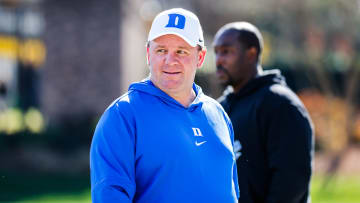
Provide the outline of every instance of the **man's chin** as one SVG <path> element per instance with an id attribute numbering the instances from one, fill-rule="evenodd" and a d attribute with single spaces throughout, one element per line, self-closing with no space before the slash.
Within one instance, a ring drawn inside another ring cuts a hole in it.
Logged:
<path id="1" fill-rule="evenodd" d="M 220 83 L 221 87 L 224 89 L 225 89 L 230 85 L 232 85 L 228 82 L 226 83 Z"/>
<path id="2" fill-rule="evenodd" d="M 228 80 L 220 79 L 222 78 L 217 78 L 217 84 L 218 82 L 220 86 L 224 88 L 228 86 L 229 84 L 230 86 L 230 82 Z"/>

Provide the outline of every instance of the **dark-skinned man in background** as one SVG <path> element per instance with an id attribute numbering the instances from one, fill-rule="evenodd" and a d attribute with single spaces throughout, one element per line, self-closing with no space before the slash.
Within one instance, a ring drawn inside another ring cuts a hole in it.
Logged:
<path id="1" fill-rule="evenodd" d="M 237 151 L 237 163 L 239 177 L 240 197 L 239 202 L 244 203 L 301 203 L 310 202 L 309 190 L 312 171 L 313 143 L 313 127 L 312 122 L 306 109 L 298 97 L 287 85 L 279 70 L 263 71 L 261 64 L 261 56 L 263 49 L 263 39 L 261 34 L 255 26 L 247 22 L 234 22 L 223 26 L 216 34 L 213 44 L 216 56 L 217 76 L 220 82 L 227 87 L 219 100 L 232 121 L 235 134 L 235 147 Z"/>

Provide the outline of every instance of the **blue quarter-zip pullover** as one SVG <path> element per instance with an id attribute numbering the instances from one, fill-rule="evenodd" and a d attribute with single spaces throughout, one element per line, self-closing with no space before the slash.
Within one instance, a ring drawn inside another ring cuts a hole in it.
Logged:
<path id="1" fill-rule="evenodd" d="M 91 191 L 93 203 L 106 202 L 167 203 L 171 202 L 190 203 L 212 202 L 217 203 L 230 203 L 237 202 L 239 193 L 238 189 L 236 163 L 233 148 L 233 131 L 231 122 L 221 106 L 214 100 L 203 94 L 200 87 L 193 83 L 193 88 L 197 96 L 190 106 L 186 108 L 158 88 L 148 79 L 138 83 L 133 83 L 126 94 L 114 101 L 106 110 L 102 116 L 96 128 L 92 142 L 90 156 L 91 180 Z"/>

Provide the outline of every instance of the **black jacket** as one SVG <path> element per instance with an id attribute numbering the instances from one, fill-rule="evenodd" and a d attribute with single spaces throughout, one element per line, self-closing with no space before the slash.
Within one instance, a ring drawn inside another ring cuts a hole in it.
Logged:
<path id="1" fill-rule="evenodd" d="M 310 180 L 312 171 L 313 141 L 313 128 L 311 120 L 307 111 L 298 97 L 287 86 L 284 78 L 277 69 L 271 71 L 264 71 L 264 74 L 252 80 L 236 94 L 232 93 L 229 89 L 225 90 L 224 94 L 219 100 L 231 119 L 235 134 L 235 140 L 239 140 L 242 146 L 241 155 L 237 161 L 240 192 L 240 203 L 306 203 L 309 195 Z"/>

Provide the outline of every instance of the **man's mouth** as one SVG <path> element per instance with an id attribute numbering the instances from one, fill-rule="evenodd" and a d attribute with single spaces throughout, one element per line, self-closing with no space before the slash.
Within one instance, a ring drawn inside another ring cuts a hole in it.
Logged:
<path id="1" fill-rule="evenodd" d="M 181 72 L 172 72 L 162 71 L 166 74 L 175 75 L 175 74 L 179 74 Z"/>
<path id="2" fill-rule="evenodd" d="M 227 71 L 226 71 L 223 69 L 217 69 L 216 71 L 216 75 L 220 76 L 225 75 L 227 75 Z"/>
<path id="3" fill-rule="evenodd" d="M 226 70 L 222 65 L 218 65 L 216 68 L 218 73 L 218 71 L 226 72 Z"/>

